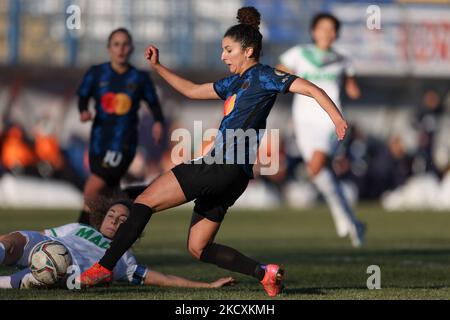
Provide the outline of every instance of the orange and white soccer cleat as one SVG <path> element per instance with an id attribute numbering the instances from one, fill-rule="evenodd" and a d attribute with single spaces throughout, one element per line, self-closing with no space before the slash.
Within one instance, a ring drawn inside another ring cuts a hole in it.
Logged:
<path id="1" fill-rule="evenodd" d="M 87 288 L 102 285 L 108 284 L 112 282 L 113 276 L 112 278 L 113 272 L 107 269 L 98 263 L 96 263 L 81 274 L 80 278 L 81 286 Z"/>
<path id="2" fill-rule="evenodd" d="M 282 289 L 282 282 L 284 275 L 285 271 L 284 267 L 274 264 L 267 264 L 265 270 L 265 275 L 261 283 L 264 289 L 270 297 L 274 297 L 280 293 Z"/>

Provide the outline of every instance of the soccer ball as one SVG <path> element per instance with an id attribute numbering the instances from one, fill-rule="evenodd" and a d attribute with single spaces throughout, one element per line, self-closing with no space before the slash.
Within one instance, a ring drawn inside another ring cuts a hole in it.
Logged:
<path id="1" fill-rule="evenodd" d="M 52 240 L 47 240 L 37 244 L 33 249 L 30 256 L 30 269 L 34 277 L 39 281 L 46 285 L 55 285 L 65 277 L 68 268 L 72 263 L 71 255 L 65 246 L 59 242 Z"/>

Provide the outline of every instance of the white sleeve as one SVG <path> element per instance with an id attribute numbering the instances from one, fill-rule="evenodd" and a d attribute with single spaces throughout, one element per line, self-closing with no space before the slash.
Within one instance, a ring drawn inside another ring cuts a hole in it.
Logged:
<path id="1" fill-rule="evenodd" d="M 61 226 L 44 230 L 44 232 L 46 236 L 55 237 L 62 237 L 69 234 L 74 230 L 78 228 L 81 225 L 78 223 L 72 223 Z"/>
<path id="2" fill-rule="evenodd" d="M 302 50 L 300 46 L 295 46 L 286 51 L 282 54 L 279 56 L 280 63 L 289 69 L 293 72 L 296 73 L 299 63 L 300 63 L 301 51 Z"/>

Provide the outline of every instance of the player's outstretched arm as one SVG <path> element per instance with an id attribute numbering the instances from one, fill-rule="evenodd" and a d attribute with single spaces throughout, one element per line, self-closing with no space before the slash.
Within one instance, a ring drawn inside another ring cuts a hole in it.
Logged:
<path id="1" fill-rule="evenodd" d="M 151 45 L 145 51 L 144 56 L 148 61 L 152 69 L 156 71 L 159 75 L 175 89 L 187 97 L 193 99 L 221 99 L 214 90 L 213 83 L 197 84 L 178 75 L 173 72 L 169 69 L 162 65 L 159 61 L 159 52 L 156 47 Z"/>
<path id="2" fill-rule="evenodd" d="M 226 285 L 231 285 L 235 283 L 235 280 L 231 277 L 222 278 L 210 283 L 195 281 L 180 277 L 172 275 L 168 275 L 158 272 L 151 270 L 149 270 L 144 281 L 144 285 L 171 287 L 196 288 L 219 288 Z"/>
<path id="3" fill-rule="evenodd" d="M 346 121 L 339 110 L 331 99 L 326 93 L 325 91 L 312 83 L 306 80 L 301 78 L 297 78 L 291 85 L 289 89 L 290 92 L 305 95 L 314 98 L 317 102 L 327 113 L 333 122 L 336 128 L 336 134 L 339 140 L 341 140 L 345 137 L 346 131 L 348 126 Z"/>

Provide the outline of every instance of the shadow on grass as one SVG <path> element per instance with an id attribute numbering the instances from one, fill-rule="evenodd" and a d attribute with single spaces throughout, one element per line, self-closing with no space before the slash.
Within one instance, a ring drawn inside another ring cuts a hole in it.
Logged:
<path id="1" fill-rule="evenodd" d="M 263 262 L 281 263 L 286 265 L 290 263 L 295 264 L 308 263 L 313 262 L 321 264 L 327 263 L 378 260 L 390 260 L 394 261 L 405 260 L 417 260 L 422 259 L 428 263 L 435 262 L 450 261 L 450 249 L 433 249 L 398 249 L 376 250 L 349 250 L 345 249 L 339 250 L 321 250 L 320 252 L 284 250 L 283 252 L 265 253 L 261 255 L 256 252 L 248 252 L 249 255 Z M 195 260 L 186 254 L 182 256 L 149 255 L 141 253 L 138 257 L 139 263 L 148 263 L 151 267 L 164 266 L 173 266 L 194 267 L 201 262 Z"/>
<path id="2" fill-rule="evenodd" d="M 324 291 L 324 288 L 285 288 L 283 291 L 283 295 L 299 295 L 297 294 L 304 295 L 324 295 L 328 294 Z"/>

